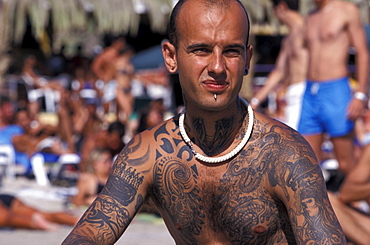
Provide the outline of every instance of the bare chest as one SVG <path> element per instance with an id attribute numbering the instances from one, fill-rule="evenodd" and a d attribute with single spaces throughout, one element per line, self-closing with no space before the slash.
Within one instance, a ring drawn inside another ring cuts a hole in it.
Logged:
<path id="1" fill-rule="evenodd" d="M 280 203 L 274 200 L 268 190 L 265 177 L 268 170 L 261 166 L 246 165 L 245 160 L 241 161 L 237 159 L 227 164 L 220 166 L 205 166 L 198 163 L 185 163 L 169 158 L 156 164 L 154 180 L 154 188 L 158 206 L 165 214 L 167 224 L 174 227 L 178 236 L 188 244 L 198 243 L 202 241 L 233 241 L 238 244 L 248 241 L 248 243 L 265 244 L 274 239 L 281 241 L 285 239 L 282 230 L 282 217 L 287 217 L 285 211 Z"/>
<path id="2" fill-rule="evenodd" d="M 314 14 L 308 18 L 306 30 L 306 35 L 309 45 L 312 44 L 320 43 L 322 44 L 329 43 L 333 44 L 333 42 L 340 41 L 340 42 L 347 41 L 348 37 L 346 33 L 347 33 L 347 26 L 348 24 L 346 19 L 339 17 L 333 17 L 329 15 L 318 14 Z"/>

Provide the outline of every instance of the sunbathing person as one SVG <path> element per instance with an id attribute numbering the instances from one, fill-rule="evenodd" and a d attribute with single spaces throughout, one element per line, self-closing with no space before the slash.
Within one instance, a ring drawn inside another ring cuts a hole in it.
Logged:
<path id="1" fill-rule="evenodd" d="M 27 229 L 48 230 L 55 230 L 59 228 L 59 225 L 67 225 L 72 226 L 76 224 L 78 217 L 75 216 L 66 212 L 46 212 L 38 210 L 37 209 L 27 205 L 19 199 L 13 195 L 7 194 L 0 194 L 0 227 L 21 228 Z"/>
<path id="2" fill-rule="evenodd" d="M 87 162 L 87 171 L 81 173 L 77 183 L 78 194 L 74 197 L 72 202 L 77 206 L 89 206 L 94 200 L 105 185 L 109 175 L 112 165 L 112 158 L 109 149 L 101 149 L 97 148 L 92 151 Z"/>

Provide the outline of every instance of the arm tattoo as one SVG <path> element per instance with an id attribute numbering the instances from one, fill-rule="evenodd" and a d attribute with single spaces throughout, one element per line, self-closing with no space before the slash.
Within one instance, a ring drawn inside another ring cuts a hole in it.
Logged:
<path id="1" fill-rule="evenodd" d="M 303 138 L 295 133 L 283 135 L 277 127 L 269 127 L 259 128 L 257 123 L 256 128 L 262 131 L 255 130 L 251 144 L 240 153 L 238 157 L 229 163 L 227 172 L 223 176 L 219 190 L 221 194 L 218 199 L 218 211 L 215 217 L 215 223 L 219 222 L 218 226 L 224 228 L 233 240 L 232 244 L 243 244 L 243 241 L 248 241 L 253 244 L 281 243 L 284 238 L 282 233 L 275 233 L 278 229 L 282 230 L 288 242 L 294 244 L 305 244 L 318 241 L 329 244 L 341 244 L 343 239 L 340 227 L 337 222 L 333 211 L 328 201 L 325 187 L 318 190 L 317 186 L 325 186 L 319 165 L 313 163 L 308 159 L 315 159 L 314 155 Z M 287 209 L 279 200 L 271 199 L 270 195 L 267 190 L 263 187 L 266 175 L 270 184 L 281 189 L 287 201 L 294 204 Z M 255 227 L 263 223 L 265 235 L 260 236 L 257 231 L 263 231 Z M 300 221 L 299 217 L 304 217 L 304 224 Z M 263 133 L 264 137 L 257 137 L 260 132 Z M 296 228 L 294 237 L 292 226 Z M 244 161 L 250 161 L 247 165 Z M 268 237 L 274 234 L 276 237 Z M 280 217 L 274 219 L 271 217 Z M 292 192 L 294 196 L 290 196 Z"/>
<path id="2" fill-rule="evenodd" d="M 143 156 L 136 159 L 129 159 L 129 154 L 139 148 L 141 144 L 141 140 L 136 145 L 133 140 L 119 156 L 113 167 L 108 181 L 105 187 L 85 213 L 76 226 L 75 232 L 66 239 L 67 244 L 82 244 L 81 241 L 92 239 L 94 243 L 101 244 L 114 243 L 122 234 L 125 228 L 130 223 L 133 216 L 128 210 L 127 206 L 134 202 L 136 197 L 135 210 L 137 210 L 144 200 L 143 195 L 137 195 L 137 191 L 143 182 L 144 176 L 131 166 L 137 166 L 141 165 L 145 162 L 149 155 L 148 151 Z"/>
<path id="3" fill-rule="evenodd" d="M 108 197 L 102 198 L 99 196 L 88 209 L 79 221 L 76 226 L 79 231 L 72 234 L 65 240 L 63 244 L 85 244 L 81 241 L 86 241 L 86 244 L 105 244 L 113 243 L 118 240 L 123 231 L 122 231 L 121 227 L 128 224 L 130 221 L 130 217 L 128 211 L 120 205 L 113 199 Z"/>
<path id="4" fill-rule="evenodd" d="M 183 144 L 183 139 L 182 141 L 179 131 L 177 135 L 180 136 L 178 139 L 174 138 L 172 138 L 173 142 L 170 141 L 171 135 L 169 131 L 167 130 L 166 125 L 162 125 L 154 134 L 155 139 L 157 142 L 161 141 L 164 143 L 160 145 L 160 150 L 162 150 L 163 154 L 158 150 L 156 152 L 156 159 L 163 157 L 163 155 L 168 155 L 172 153 L 174 153 L 174 148 L 178 146 L 179 144 Z M 183 145 L 178 151 L 177 156 L 179 159 L 183 159 L 187 161 L 191 161 L 193 158 L 193 154 L 190 148 L 186 145 Z M 178 120 L 174 120 L 174 125 L 178 125 Z M 176 126 L 172 131 L 174 132 L 177 128 Z M 188 156 L 187 159 L 184 155 L 184 154 Z"/>
<path id="5" fill-rule="evenodd" d="M 150 147 L 148 147 L 148 149 L 146 153 L 142 156 L 140 158 L 134 159 L 130 158 L 129 155 L 134 152 L 135 152 L 142 147 L 142 139 L 141 135 L 138 135 L 138 139 L 139 138 L 138 142 L 135 142 L 135 138 L 130 141 L 118 157 L 118 162 L 127 162 L 129 166 L 140 166 L 147 162 L 149 158 L 149 153 Z"/>
<path id="6" fill-rule="evenodd" d="M 110 178 L 113 181 L 108 181 L 105 188 L 103 189 L 102 194 L 106 194 L 108 196 L 114 196 L 118 202 L 122 205 L 126 206 L 130 204 L 134 199 L 137 193 L 138 188 L 142 184 L 144 177 L 140 173 L 136 173 L 136 170 L 134 170 L 130 167 L 126 168 L 126 164 L 121 162 L 121 165 L 115 165 L 112 170 Z"/>

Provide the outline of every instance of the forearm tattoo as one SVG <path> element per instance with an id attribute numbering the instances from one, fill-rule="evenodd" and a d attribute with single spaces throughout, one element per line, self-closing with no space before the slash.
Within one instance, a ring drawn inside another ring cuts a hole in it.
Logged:
<path id="1" fill-rule="evenodd" d="M 129 159 L 129 154 L 139 148 L 141 144 L 141 140 L 138 142 L 129 144 L 116 160 L 121 164 L 115 164 L 110 175 L 110 179 L 107 183 L 106 186 L 94 202 L 88 209 L 78 223 L 76 227 L 79 227 L 78 231 L 66 240 L 67 244 L 81 244 L 81 240 L 93 237 L 93 242 L 97 244 L 107 244 L 115 242 L 121 235 L 125 227 L 130 223 L 132 215 L 126 208 L 128 205 L 135 201 L 135 197 L 137 196 L 136 205 L 137 209 L 143 201 L 143 196 L 137 195 L 138 187 L 142 184 L 144 176 L 131 167 L 140 165 L 146 161 L 148 157 L 147 153 L 141 157 L 136 159 Z M 129 167 L 127 163 L 131 164 Z"/>

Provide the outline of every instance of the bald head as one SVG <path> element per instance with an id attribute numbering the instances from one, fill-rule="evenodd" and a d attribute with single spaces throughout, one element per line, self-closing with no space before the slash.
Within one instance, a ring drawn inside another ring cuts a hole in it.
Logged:
<path id="1" fill-rule="evenodd" d="M 191 4 L 196 2 L 196 4 L 200 4 L 204 5 L 204 7 L 208 9 L 211 8 L 219 8 L 226 9 L 230 8 L 231 4 L 236 3 L 238 3 L 241 9 L 245 14 L 245 19 L 241 20 L 247 22 L 248 28 L 248 32 L 246 33 L 247 37 L 246 39 L 248 44 L 249 39 L 249 35 L 250 25 L 249 18 L 246 10 L 242 3 L 238 0 L 179 0 L 177 4 L 175 6 L 172 12 L 170 19 L 168 31 L 168 36 L 170 43 L 172 43 L 176 48 L 178 47 L 179 29 L 177 24 L 178 18 L 180 12 L 186 4 Z"/>

